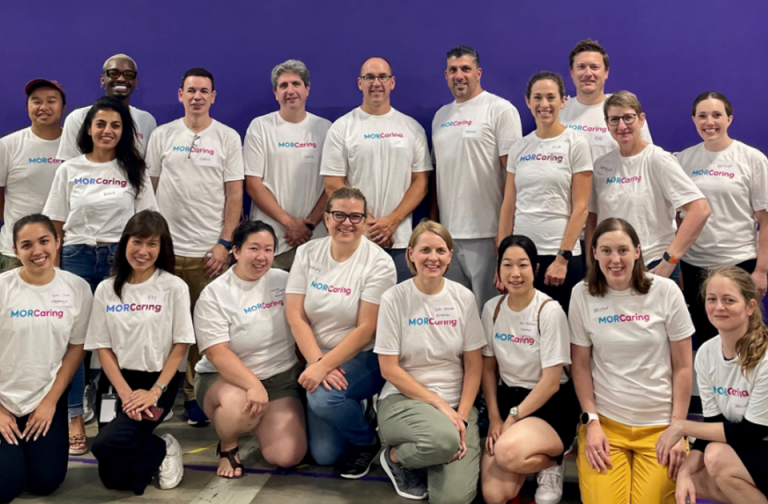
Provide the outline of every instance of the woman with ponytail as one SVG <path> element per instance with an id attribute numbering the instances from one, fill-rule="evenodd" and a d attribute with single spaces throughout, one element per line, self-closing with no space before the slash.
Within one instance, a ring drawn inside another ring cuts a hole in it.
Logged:
<path id="1" fill-rule="evenodd" d="M 696 441 L 678 474 L 676 495 L 677 503 L 695 503 L 697 495 L 724 503 L 768 504 L 768 466 L 764 461 L 768 446 L 764 440 L 768 434 L 768 362 L 765 357 L 768 346 L 768 331 L 760 308 L 758 288 L 749 273 L 737 266 L 723 266 L 710 271 L 702 287 L 708 319 L 720 334 L 703 344 L 697 353 L 695 365 L 705 422 L 674 421 L 658 440 L 656 449 L 659 462 L 663 464 L 670 449 L 684 436 L 696 437 Z"/>

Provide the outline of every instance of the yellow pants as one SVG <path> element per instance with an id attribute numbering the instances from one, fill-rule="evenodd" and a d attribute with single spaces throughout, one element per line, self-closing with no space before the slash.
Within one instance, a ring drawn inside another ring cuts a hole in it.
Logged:
<path id="1" fill-rule="evenodd" d="M 657 439 L 667 426 L 633 427 L 600 416 L 600 422 L 610 444 L 610 458 L 614 468 L 602 474 L 591 468 L 586 456 L 586 426 L 581 426 L 578 438 L 578 451 L 577 466 L 582 502 L 586 504 L 675 504 L 675 482 L 668 475 L 668 468 L 659 464 L 656 457 L 655 446 Z"/>

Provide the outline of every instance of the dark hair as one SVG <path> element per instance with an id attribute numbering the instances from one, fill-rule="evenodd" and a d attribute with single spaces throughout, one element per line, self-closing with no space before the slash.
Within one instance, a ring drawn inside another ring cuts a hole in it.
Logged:
<path id="1" fill-rule="evenodd" d="M 531 94 L 533 85 L 537 82 L 541 80 L 552 80 L 557 84 L 561 99 L 565 97 L 565 87 L 563 79 L 559 74 L 552 72 L 547 71 L 543 71 L 532 76 L 528 83 L 526 91 L 526 97 L 530 99 Z"/>
<path id="2" fill-rule="evenodd" d="M 503 239 L 498 249 L 497 264 L 497 273 L 500 273 L 500 269 L 502 262 L 503 256 L 507 249 L 514 246 L 520 247 L 526 254 L 532 266 L 535 276 L 536 268 L 538 265 L 538 253 L 537 248 L 532 240 L 526 236 L 522 235 L 510 235 Z"/>
<path id="3" fill-rule="evenodd" d="M 260 220 L 253 221 L 249 220 L 242 220 L 234 232 L 232 239 L 232 245 L 233 251 L 236 247 L 239 252 L 243 245 L 250 235 L 260 232 L 267 232 L 272 235 L 274 242 L 274 247 L 277 248 L 278 240 L 274 228 L 270 225 Z M 230 262 L 235 263 L 234 253 Z"/>
<path id="4" fill-rule="evenodd" d="M 87 154 L 92 152 L 94 147 L 93 139 L 88 131 L 97 112 L 103 110 L 112 110 L 120 114 L 122 125 L 122 132 L 121 137 L 116 147 L 116 156 L 117 162 L 123 173 L 134 190 L 137 197 L 141 193 L 146 175 L 146 165 L 142 155 L 138 151 L 135 140 L 137 130 L 129 109 L 120 98 L 104 96 L 96 100 L 88 112 L 79 131 L 77 143 L 80 151 Z"/>
<path id="5" fill-rule="evenodd" d="M 373 59 L 378 59 L 383 60 L 389 67 L 391 75 L 393 72 L 392 66 L 389 60 L 388 59 L 381 56 L 372 56 L 367 58 L 366 58 L 361 65 L 360 69 L 360 73 L 362 73 L 362 67 L 369 61 Z"/>
<path id="6" fill-rule="evenodd" d="M 158 235 L 160 239 L 160 251 L 155 262 L 155 267 L 173 274 L 175 273 L 175 257 L 172 239 L 166 219 L 158 212 L 150 210 L 143 210 L 130 218 L 125 227 L 117 247 L 113 269 L 114 283 L 114 290 L 117 296 L 122 300 L 121 294 L 123 286 L 129 279 L 133 269 L 127 259 L 127 246 L 129 239 L 134 237 L 146 239 Z"/>
<path id="7" fill-rule="evenodd" d="M 213 74 L 208 71 L 202 68 L 197 67 L 190 69 L 183 75 L 180 86 L 180 89 L 183 89 L 186 79 L 193 76 L 204 77 L 210 79 L 211 83 L 211 91 L 215 91 L 215 86 Z"/>
<path id="8" fill-rule="evenodd" d="M 53 235 L 54 239 L 58 238 L 57 231 L 50 218 L 40 213 L 36 213 L 34 214 L 26 215 L 15 222 L 13 226 L 12 234 L 13 245 L 15 249 L 18 235 L 22 228 L 30 224 L 43 224 Z"/>
<path id="9" fill-rule="evenodd" d="M 725 111 L 727 116 L 732 116 L 733 107 L 731 103 L 722 93 L 715 91 L 707 91 L 697 96 L 693 103 L 692 110 L 692 116 L 696 116 L 696 110 L 698 105 L 703 101 L 707 99 L 715 99 L 721 101 L 724 105 Z"/>
<path id="10" fill-rule="evenodd" d="M 468 46 L 460 45 L 453 48 L 446 53 L 446 60 L 452 58 L 452 57 L 459 58 L 466 55 L 470 55 L 473 59 L 475 64 L 479 67 L 479 55 L 476 50 Z"/>
<path id="11" fill-rule="evenodd" d="M 635 249 L 640 246 L 639 238 L 635 230 L 630 223 L 623 219 L 619 218 L 607 218 L 598 225 L 592 237 L 590 246 L 594 253 L 597 247 L 597 243 L 599 239 L 603 234 L 614 231 L 621 231 L 628 235 Z M 586 280 L 588 286 L 589 292 L 592 296 L 603 297 L 607 291 L 607 281 L 596 258 L 593 258 L 592 264 L 588 268 Z M 635 261 L 630 282 L 630 287 L 636 292 L 643 295 L 648 293 L 652 283 L 652 279 L 646 275 L 646 270 L 641 249 L 639 257 Z"/>
<path id="12" fill-rule="evenodd" d="M 36 90 L 41 88 L 45 88 L 52 89 L 58 91 L 61 97 L 62 103 L 64 105 L 66 105 L 66 98 L 64 93 L 58 88 L 48 83 L 44 82 L 40 82 L 30 87 L 27 93 L 27 97 L 26 102 L 28 104 L 31 94 Z"/>
<path id="13" fill-rule="evenodd" d="M 569 55 L 569 68 L 573 69 L 574 60 L 576 55 L 582 52 L 597 52 L 601 54 L 603 58 L 604 65 L 607 71 L 609 68 L 609 58 L 604 48 L 597 40 L 593 40 L 588 38 L 588 39 L 580 41 L 572 50 Z"/>

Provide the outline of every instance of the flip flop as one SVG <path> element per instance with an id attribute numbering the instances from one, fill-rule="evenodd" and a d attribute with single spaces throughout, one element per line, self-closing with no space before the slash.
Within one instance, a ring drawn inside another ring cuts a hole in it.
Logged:
<path id="1" fill-rule="evenodd" d="M 87 444 L 87 439 L 85 434 L 78 434 L 69 436 L 69 455 L 83 455 L 89 451 Z"/>

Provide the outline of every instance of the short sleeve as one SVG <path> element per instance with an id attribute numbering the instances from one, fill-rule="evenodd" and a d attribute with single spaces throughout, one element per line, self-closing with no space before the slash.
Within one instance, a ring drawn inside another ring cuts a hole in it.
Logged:
<path id="1" fill-rule="evenodd" d="M 157 211 L 158 207 L 149 174 L 145 172 L 145 176 L 143 178 L 142 187 L 140 192 L 135 199 L 134 207 L 136 213 L 145 210 L 150 210 Z"/>
<path id="2" fill-rule="evenodd" d="M 371 265 L 367 269 L 365 277 L 362 281 L 362 285 L 361 300 L 370 303 L 378 305 L 381 302 L 382 296 L 385 292 L 397 284 L 397 276 L 394 262 L 391 257 L 385 254 L 379 254 Z M 372 242 L 370 246 L 377 247 Z"/>
<path id="3" fill-rule="evenodd" d="M 172 290 L 173 298 L 172 342 L 175 344 L 182 343 L 194 344 L 196 341 L 190 306 L 190 299 L 188 286 L 182 281 L 178 281 L 179 285 Z"/>
<path id="4" fill-rule="evenodd" d="M 69 212 L 70 208 L 69 204 L 68 173 L 66 166 L 63 166 L 56 171 L 49 195 L 43 209 L 43 214 L 47 216 L 54 221 L 66 222 L 69 216 Z"/>
<path id="5" fill-rule="evenodd" d="M 764 358 L 755 369 L 757 370 L 754 380 L 754 384 L 751 393 L 744 418 L 750 422 L 768 427 L 768 367 L 767 362 Z"/>
<path id="6" fill-rule="evenodd" d="M 470 290 L 465 290 L 462 302 L 464 306 L 465 318 L 466 322 L 465 327 L 463 352 L 468 352 L 481 349 L 487 345 L 487 341 L 477 308 L 476 302 L 474 296 Z"/>
<path id="7" fill-rule="evenodd" d="M 383 355 L 400 355 L 401 351 L 401 331 L 399 323 L 399 314 L 398 297 L 394 289 L 382 297 L 378 315 L 374 352 Z"/>
<path id="8" fill-rule="evenodd" d="M 230 130 L 226 137 L 226 157 L 224 160 L 223 172 L 224 182 L 236 181 L 240 181 L 244 179 L 243 153 L 239 135 L 234 130 Z"/>
<path id="9" fill-rule="evenodd" d="M 666 310 L 665 326 L 667 331 L 667 336 L 670 341 L 679 341 L 691 337 L 695 331 L 682 291 L 670 279 L 663 279 L 667 291 L 665 296 L 666 300 L 665 304 Z M 657 283 L 660 279 L 657 276 L 653 281 Z"/>
<path id="10" fill-rule="evenodd" d="M 328 131 L 324 142 L 321 165 L 320 176 L 331 176 L 346 177 L 348 172 L 348 166 L 343 127 L 340 121 L 336 121 Z"/>
<path id="11" fill-rule="evenodd" d="M 112 348 L 112 343 L 108 328 L 105 314 L 106 312 L 106 299 L 105 291 L 108 287 L 108 284 L 113 285 L 112 283 L 105 280 L 98 285 L 93 298 L 93 302 L 85 339 L 85 350 L 95 350 L 101 348 Z"/>
<path id="12" fill-rule="evenodd" d="M 259 119 L 254 119 L 251 123 L 245 135 L 243 154 L 244 164 L 244 172 L 246 176 L 255 176 L 263 178 L 266 170 L 266 154 L 264 146 L 264 142 L 263 133 Z"/>
<path id="13" fill-rule="evenodd" d="M 710 360 L 708 356 L 709 352 L 703 348 L 696 355 L 694 367 L 695 367 L 697 384 L 702 406 L 702 412 L 704 417 L 713 417 L 722 414 L 717 404 L 713 390 L 713 384 L 711 380 L 712 369 Z"/>
<path id="14" fill-rule="evenodd" d="M 161 175 L 162 167 L 162 149 L 160 136 L 157 134 L 153 134 L 149 139 L 145 160 L 148 170 L 149 177 L 158 177 Z"/>
<path id="15" fill-rule="evenodd" d="M 584 296 L 582 291 L 586 288 L 583 284 L 578 284 L 574 288 L 571 298 L 568 315 L 569 327 L 570 325 L 571 344 L 584 347 L 592 347 L 592 342 L 588 330 L 585 326 L 584 316 L 586 312 L 584 304 Z"/>
<path id="16" fill-rule="evenodd" d="M 768 210 L 768 159 L 764 155 L 760 154 L 760 160 L 752 168 L 750 188 L 750 198 L 753 211 Z M 0 159 L 0 164 L 3 162 Z"/>
<path id="17" fill-rule="evenodd" d="M 92 311 L 93 301 L 93 295 L 88 284 L 82 279 L 78 278 L 77 286 L 78 296 L 80 300 L 80 309 L 77 316 L 74 321 L 70 337 L 69 343 L 75 345 L 85 344 L 86 336 Z"/>
<path id="18" fill-rule="evenodd" d="M 194 329 L 198 348 L 201 353 L 212 346 L 230 341 L 229 324 L 220 304 L 216 299 L 209 284 L 204 290 L 196 303 L 194 313 Z"/>
<path id="19" fill-rule="evenodd" d="M 570 150 L 570 164 L 572 174 L 588 171 L 593 171 L 593 163 L 590 146 L 586 136 L 578 134 L 580 135 L 573 135 Z"/>
<path id="20" fill-rule="evenodd" d="M 63 161 L 72 159 L 82 155 L 77 145 L 77 137 L 83 122 L 84 117 L 80 113 L 79 108 L 68 115 L 64 122 L 61 138 L 56 158 Z"/>
<path id="21" fill-rule="evenodd" d="M 518 142 L 511 146 L 512 147 L 508 150 L 506 166 L 506 171 L 509 173 L 516 174 L 516 168 L 520 155 L 520 151 L 524 142 Z"/>
<path id="22" fill-rule="evenodd" d="M 682 167 L 674 156 L 665 152 L 660 155 L 655 156 L 654 162 L 659 166 L 655 167 L 653 180 L 658 180 L 658 187 L 664 195 L 665 199 L 677 210 L 688 203 L 705 198 L 691 178 L 686 175 Z"/>
<path id="23" fill-rule="evenodd" d="M 649 129 L 648 121 L 646 120 L 643 125 L 641 129 L 641 137 L 642 139 L 650 144 L 653 144 L 653 140 Z"/>
<path id="24" fill-rule="evenodd" d="M 0 187 L 7 187 L 7 181 L 11 168 L 11 162 L 12 162 L 10 153 L 4 141 L 0 140 Z M 4 216 L 0 216 L 1 219 Z"/>
<path id="25" fill-rule="evenodd" d="M 499 298 L 497 297 L 487 302 L 482 313 L 481 321 L 486 339 L 486 345 L 483 349 L 482 356 L 490 357 L 494 357 L 495 355 L 493 347 L 493 342 L 494 326 L 493 315 Z"/>
<path id="26" fill-rule="evenodd" d="M 416 124 L 414 128 L 415 130 L 415 141 L 413 147 L 413 162 L 411 168 L 411 173 L 432 171 L 433 169 L 425 131 L 420 125 Z"/>
<path id="27" fill-rule="evenodd" d="M 541 311 L 539 323 L 541 333 L 540 336 L 540 355 L 542 368 L 546 368 L 561 364 L 566 365 L 571 364 L 570 353 L 570 330 L 567 318 L 564 311 L 557 301 L 551 301 L 546 304 Z"/>
<path id="28" fill-rule="evenodd" d="M 298 246 L 295 256 L 294 261 L 291 267 L 286 287 L 286 294 L 306 294 L 307 288 L 309 260 L 308 255 L 308 247 L 312 242 Z"/>
<path id="29" fill-rule="evenodd" d="M 494 127 L 494 133 L 497 140 L 500 157 L 509 152 L 513 145 L 519 141 L 522 137 L 522 128 L 520 116 L 517 110 L 511 103 L 505 102 L 503 107 L 496 116 Z"/>

